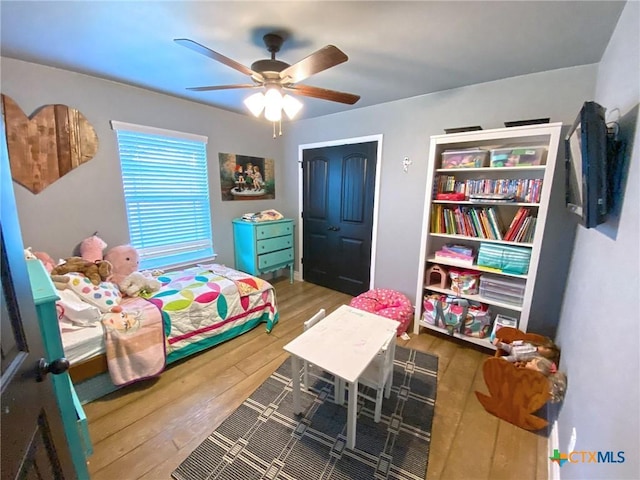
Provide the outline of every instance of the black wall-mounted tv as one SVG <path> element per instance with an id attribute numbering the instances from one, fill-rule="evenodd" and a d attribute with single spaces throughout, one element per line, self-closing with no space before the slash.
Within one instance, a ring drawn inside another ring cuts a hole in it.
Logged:
<path id="1" fill-rule="evenodd" d="M 592 228 L 606 221 L 610 206 L 608 173 L 609 155 L 608 142 L 611 141 L 605 119 L 605 108 L 594 102 L 585 102 L 565 139 L 566 193 L 566 204 L 568 209 L 579 217 L 582 225 L 587 228 Z"/>

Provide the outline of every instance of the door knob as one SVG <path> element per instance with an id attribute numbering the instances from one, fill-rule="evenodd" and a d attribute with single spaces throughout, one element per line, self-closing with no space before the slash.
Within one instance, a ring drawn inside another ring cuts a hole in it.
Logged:
<path id="1" fill-rule="evenodd" d="M 66 358 L 62 357 L 53 361 L 50 363 L 43 358 L 39 359 L 36 370 L 37 376 L 36 380 L 39 382 L 43 381 L 45 376 L 50 373 L 56 375 L 61 374 L 65 372 L 69 369 L 70 363 Z"/>

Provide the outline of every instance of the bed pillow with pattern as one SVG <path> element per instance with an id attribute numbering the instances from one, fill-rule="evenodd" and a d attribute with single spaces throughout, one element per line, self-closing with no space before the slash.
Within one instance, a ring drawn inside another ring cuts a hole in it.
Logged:
<path id="1" fill-rule="evenodd" d="M 102 282 L 98 285 L 94 285 L 90 280 L 83 275 L 78 273 L 68 273 L 70 280 L 68 284 L 69 288 L 81 298 L 85 302 L 98 308 L 101 312 L 105 313 L 110 312 L 112 308 L 120 304 L 122 296 L 117 286 L 111 282 Z"/>

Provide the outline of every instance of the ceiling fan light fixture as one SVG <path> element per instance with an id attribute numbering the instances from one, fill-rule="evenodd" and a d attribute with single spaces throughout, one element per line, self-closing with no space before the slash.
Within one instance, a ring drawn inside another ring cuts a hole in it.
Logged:
<path id="1" fill-rule="evenodd" d="M 264 109 L 264 114 L 266 119 L 273 122 L 277 122 L 281 120 L 282 116 L 283 100 L 281 92 L 276 88 L 269 88 L 264 95 L 265 106 Z"/>
<path id="2" fill-rule="evenodd" d="M 258 92 L 251 95 L 244 100 L 244 104 L 255 117 L 259 117 L 265 107 L 265 97 L 262 92 Z"/>
<path id="3" fill-rule="evenodd" d="M 299 100 L 289 94 L 285 94 L 282 101 L 283 109 L 290 120 L 293 120 L 297 113 L 302 109 L 303 105 Z"/>
<path id="4" fill-rule="evenodd" d="M 311 76 L 348 61 L 348 56 L 334 45 L 327 45 L 295 63 L 291 64 L 275 59 L 286 37 L 276 32 L 264 35 L 263 40 L 272 58 L 259 60 L 252 63 L 250 68 L 205 46 L 186 38 L 176 38 L 175 42 L 197 53 L 208 57 L 250 77 L 253 83 L 191 87 L 187 89 L 200 92 L 244 88 L 264 88 L 263 92 L 251 95 L 244 100 L 244 104 L 255 117 L 260 117 L 264 113 L 265 119 L 273 123 L 274 139 L 276 124 L 278 122 L 281 135 L 282 110 L 291 121 L 296 117 L 303 105 L 298 99 L 290 95 L 283 95 L 283 90 L 292 90 L 297 95 L 353 105 L 361 98 L 357 95 L 305 85 L 295 85 Z"/>

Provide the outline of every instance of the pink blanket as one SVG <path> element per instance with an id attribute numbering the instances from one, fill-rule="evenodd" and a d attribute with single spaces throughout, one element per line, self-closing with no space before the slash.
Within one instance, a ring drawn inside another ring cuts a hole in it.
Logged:
<path id="1" fill-rule="evenodd" d="M 118 386 L 158 375 L 164 370 L 166 357 L 162 315 L 156 306 L 141 298 L 133 298 L 125 300 L 121 305 L 124 311 L 118 313 L 107 313 L 102 318 L 105 334 L 106 353 L 109 373 L 113 383 Z"/>

